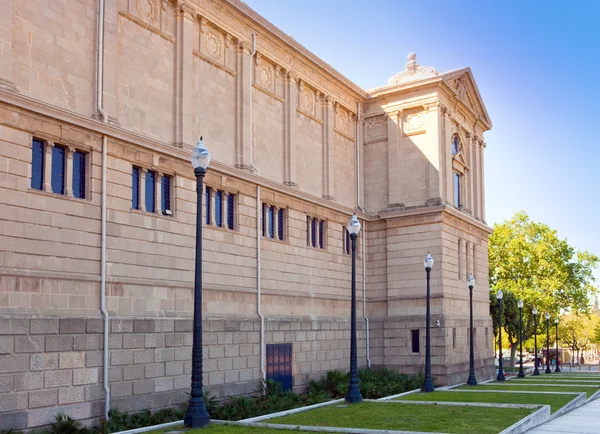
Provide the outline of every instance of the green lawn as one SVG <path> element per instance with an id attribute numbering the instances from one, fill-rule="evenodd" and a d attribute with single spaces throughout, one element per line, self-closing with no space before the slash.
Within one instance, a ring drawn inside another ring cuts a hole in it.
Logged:
<path id="1" fill-rule="evenodd" d="M 271 429 L 236 425 L 220 424 L 211 423 L 208 427 L 201 429 L 194 429 L 188 430 L 182 426 L 172 427 L 163 430 L 153 431 L 147 434 L 159 434 L 179 430 L 185 430 L 186 434 L 244 434 L 248 433 L 255 434 L 279 434 L 291 432 L 300 432 L 296 430 L 289 430 Z"/>
<path id="2" fill-rule="evenodd" d="M 444 406 L 413 404 L 383 403 L 364 402 L 359 404 L 349 405 L 331 405 L 286 416 L 266 420 L 265 423 L 299 425 L 400 430 L 454 433 L 470 433 L 485 434 L 497 433 L 525 417 L 535 410 L 529 409 L 491 408 L 456 406 Z"/>
<path id="3" fill-rule="evenodd" d="M 537 404 L 550 405 L 552 413 L 558 410 L 576 397 L 576 395 L 531 394 L 513 393 L 475 392 L 464 392 L 436 391 L 432 393 L 415 393 L 395 399 L 400 400 L 437 401 L 450 402 L 469 402 L 492 403 L 523 404 Z"/>
<path id="4" fill-rule="evenodd" d="M 522 383 L 513 383 L 514 385 L 506 384 L 508 383 L 512 383 L 513 379 L 509 382 L 500 383 L 496 382 L 491 383 L 487 383 L 483 385 L 473 386 L 464 385 L 456 388 L 462 390 L 467 390 L 472 387 L 476 387 L 480 390 L 489 388 L 491 390 L 499 390 L 526 391 L 549 392 L 585 392 L 588 398 L 595 393 L 599 389 L 596 387 L 588 387 L 579 385 L 571 386 L 556 386 L 555 384 L 551 384 L 538 386 L 529 386 Z"/>
<path id="5" fill-rule="evenodd" d="M 543 383 L 571 384 L 576 384 L 585 385 L 596 386 L 600 387 L 600 379 L 595 380 L 593 379 L 581 379 L 563 378 L 558 376 L 552 377 L 546 377 L 536 376 L 538 377 L 533 377 L 517 378 L 510 380 L 511 382 L 532 383 L 538 382 Z"/>

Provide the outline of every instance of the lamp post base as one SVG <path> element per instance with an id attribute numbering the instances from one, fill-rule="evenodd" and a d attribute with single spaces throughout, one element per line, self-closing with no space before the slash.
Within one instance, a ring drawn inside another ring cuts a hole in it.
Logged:
<path id="1" fill-rule="evenodd" d="M 497 381 L 502 382 L 500 381 L 505 381 L 505 378 L 504 371 L 501 369 L 498 374 L 497 379 Z"/>
<path id="2" fill-rule="evenodd" d="M 546 374 L 551 374 L 552 372 L 549 366 L 548 366 L 545 371 Z"/>
<path id="3" fill-rule="evenodd" d="M 432 382 L 431 378 L 426 378 L 424 382 L 421 391 L 427 393 L 435 391 L 435 388 Z"/>
<path id="4" fill-rule="evenodd" d="M 474 386 L 476 386 L 478 384 L 474 374 L 470 374 L 468 379 L 467 381 L 467 385 Z"/>
<path id="5" fill-rule="evenodd" d="M 560 366 L 559 368 L 558 363 L 555 370 L 556 373 L 560 373 L 561 371 Z"/>
<path id="6" fill-rule="evenodd" d="M 184 426 L 188 428 L 203 428 L 209 425 L 210 421 L 210 417 L 203 401 L 198 407 L 193 408 L 189 408 L 184 417 Z"/>
<path id="7" fill-rule="evenodd" d="M 541 375 L 538 368 L 536 366 L 535 369 L 533 373 L 533 376 L 537 376 Z"/>
<path id="8" fill-rule="evenodd" d="M 349 404 L 358 403 L 362 402 L 363 400 L 362 394 L 361 394 L 359 389 L 358 384 L 351 384 L 345 396 L 345 402 Z"/>
<path id="9" fill-rule="evenodd" d="M 520 367 L 517 378 L 524 378 L 525 376 L 525 374 L 522 367 Z"/>

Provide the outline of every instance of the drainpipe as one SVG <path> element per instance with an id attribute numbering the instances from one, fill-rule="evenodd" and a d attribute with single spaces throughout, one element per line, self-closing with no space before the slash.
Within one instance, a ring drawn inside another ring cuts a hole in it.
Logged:
<path id="1" fill-rule="evenodd" d="M 366 352 L 367 366 L 371 369 L 370 350 L 370 337 L 369 320 L 366 309 L 366 255 L 367 249 L 365 231 L 363 228 L 362 235 L 362 273 L 363 295 L 363 317 L 365 321 L 366 329 Z M 360 194 L 360 120 L 361 108 L 360 103 L 357 102 L 357 117 L 355 137 L 356 145 L 356 164 L 357 194 L 356 200 L 357 208 L 364 213 L 364 208 L 361 207 Z"/>
<path id="2" fill-rule="evenodd" d="M 109 315 L 106 309 L 106 238 L 107 214 L 106 193 L 107 163 L 107 136 L 103 134 L 102 141 L 102 177 L 101 222 L 101 312 L 103 316 L 103 386 L 105 393 L 105 407 L 104 416 L 107 421 L 110 407 L 110 390 L 108 386 L 108 363 L 109 359 L 108 336 Z M 101 114 L 103 123 L 107 123 L 107 117 L 106 113 L 103 109 L 103 46 L 104 24 L 104 0 L 99 0 L 98 13 L 98 33 L 97 37 L 98 41 L 97 66 L 97 110 Z"/>
<path id="3" fill-rule="evenodd" d="M 257 314 L 260 320 L 260 367 L 262 379 L 266 382 L 265 353 L 265 319 L 261 309 L 261 218 L 261 188 L 257 183 L 256 190 L 256 231 L 257 253 Z M 253 102 L 252 98 L 254 74 L 254 60 L 256 53 L 256 36 L 253 32 L 252 37 L 252 50 L 250 54 L 250 75 L 249 96 L 250 102 L 249 106 L 250 144 L 250 150 L 249 154 L 250 158 L 250 168 L 260 177 L 260 171 L 253 163 L 253 123 L 252 110 Z"/>

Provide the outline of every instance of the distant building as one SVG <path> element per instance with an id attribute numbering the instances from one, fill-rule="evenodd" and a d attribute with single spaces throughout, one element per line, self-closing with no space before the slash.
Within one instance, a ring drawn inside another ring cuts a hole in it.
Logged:
<path id="1" fill-rule="evenodd" d="M 297 391 L 325 371 L 349 368 L 350 260 L 346 223 L 355 212 L 363 225 L 358 243 L 359 337 L 360 366 L 387 367 L 410 373 L 422 372 L 424 360 L 425 274 L 422 261 L 429 250 L 435 259 L 432 275 L 432 370 L 438 384 L 466 381 L 468 370 L 468 273 L 473 272 L 477 281 L 474 293 L 476 368 L 480 380 L 493 376 L 492 323 L 489 315 L 487 238 L 491 229 L 485 224 L 484 133 L 492 126 L 469 67 L 445 73 L 419 65 L 411 53 L 403 71 L 378 88 L 364 91 L 238 0 L 52 0 L 1 0 L 0 17 L 0 429 L 24 429 L 48 424 L 59 410 L 82 420 L 101 418 L 105 410 L 103 293 L 109 319 L 107 380 L 111 406 L 125 411 L 164 407 L 184 401 L 190 384 L 191 325 L 196 197 L 189 153 L 201 134 L 213 157 L 206 179 L 204 218 L 204 381 L 207 389 L 220 396 L 252 392 L 259 379 L 277 374 Z"/>

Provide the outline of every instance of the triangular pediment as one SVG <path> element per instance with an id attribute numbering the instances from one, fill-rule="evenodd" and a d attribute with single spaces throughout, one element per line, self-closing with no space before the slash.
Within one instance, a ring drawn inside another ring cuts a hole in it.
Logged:
<path id="1" fill-rule="evenodd" d="M 481 121 L 485 123 L 488 128 L 492 127 L 491 121 L 476 84 L 470 68 L 463 68 L 458 70 L 449 72 L 442 74 L 442 77 L 445 82 L 455 94 L 457 98 L 465 104 Z"/>
<path id="2" fill-rule="evenodd" d="M 453 156 L 453 160 L 456 164 L 457 163 L 465 169 L 468 169 L 467 162 L 466 164 L 465 158 L 462 151 L 459 152 Z"/>

